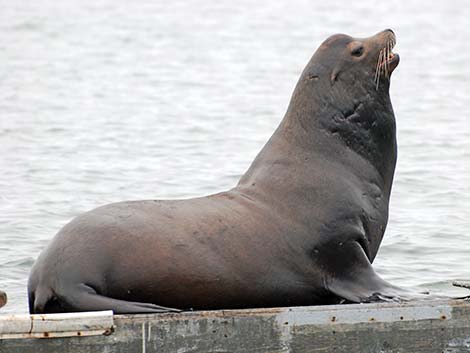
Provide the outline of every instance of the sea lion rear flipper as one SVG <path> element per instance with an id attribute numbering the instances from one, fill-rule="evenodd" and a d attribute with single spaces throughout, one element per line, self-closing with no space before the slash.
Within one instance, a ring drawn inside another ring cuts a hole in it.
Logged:
<path id="1" fill-rule="evenodd" d="M 327 286 L 328 290 L 340 297 L 352 302 L 361 303 L 383 301 L 400 301 L 409 299 L 406 291 L 387 282 L 378 276 L 373 269 L 369 260 L 360 244 L 354 241 L 346 243 L 341 246 L 341 251 L 336 255 L 338 260 L 335 265 L 327 280 Z"/>
<path id="2" fill-rule="evenodd" d="M 111 310 L 116 314 L 154 313 L 177 312 L 182 311 L 178 309 L 164 307 L 149 303 L 132 302 L 108 297 L 99 294 L 91 287 L 82 283 L 80 285 L 67 287 L 67 293 L 62 293 L 62 295 L 55 295 L 48 298 L 46 303 L 41 303 L 35 300 L 34 307 L 34 313 L 49 312 L 65 312 L 92 311 Z"/>

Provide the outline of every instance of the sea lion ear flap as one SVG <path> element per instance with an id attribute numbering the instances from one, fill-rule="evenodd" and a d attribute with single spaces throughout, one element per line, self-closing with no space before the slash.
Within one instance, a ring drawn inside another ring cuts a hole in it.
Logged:
<path id="1" fill-rule="evenodd" d="M 338 68 L 334 68 L 330 76 L 330 80 L 333 85 L 336 81 L 339 75 L 340 71 Z"/>

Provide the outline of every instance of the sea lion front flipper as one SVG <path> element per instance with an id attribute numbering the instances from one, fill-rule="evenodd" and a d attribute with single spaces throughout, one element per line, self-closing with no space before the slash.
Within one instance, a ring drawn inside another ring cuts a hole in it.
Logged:
<path id="1" fill-rule="evenodd" d="M 378 276 L 373 269 L 369 260 L 360 244 L 354 240 L 341 245 L 339 253 L 336 254 L 336 260 L 326 280 L 327 289 L 336 295 L 351 302 L 362 303 L 384 301 L 404 301 L 409 299 L 406 291 L 387 282 Z"/>

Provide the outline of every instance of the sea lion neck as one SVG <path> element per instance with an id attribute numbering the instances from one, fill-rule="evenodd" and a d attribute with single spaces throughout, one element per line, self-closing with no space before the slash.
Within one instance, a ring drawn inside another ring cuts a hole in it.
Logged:
<path id="1" fill-rule="evenodd" d="M 288 177 L 290 173 L 280 172 L 280 169 L 292 168 L 297 174 L 300 169 L 308 170 L 304 164 L 315 164 L 318 159 L 331 159 L 336 163 L 341 163 L 345 149 L 375 168 L 380 175 L 385 189 L 390 193 L 396 161 L 396 145 L 395 120 L 388 92 L 379 91 L 369 95 L 365 88 L 362 96 L 356 91 L 355 97 L 350 97 L 338 88 L 310 85 L 302 76 L 297 85 L 286 113 L 279 126 L 240 181 L 238 185 L 255 184 L 265 178 L 277 178 Z M 345 159 L 344 168 L 359 168 Z M 363 171 L 358 170 L 358 175 Z"/>
<path id="2" fill-rule="evenodd" d="M 320 86 L 312 88 L 312 99 L 309 103 L 309 97 L 304 93 L 309 91 L 304 87 L 297 87 L 285 118 L 285 126 L 292 126 L 299 125 L 307 137 L 298 142 L 305 144 L 306 149 L 317 150 L 316 141 L 322 139 L 331 144 L 330 149 L 341 148 L 346 148 L 359 155 L 373 165 L 386 181 L 391 184 L 391 179 L 393 175 L 396 161 L 396 125 L 387 85 L 383 85 L 377 92 L 371 85 L 363 85 L 359 82 L 352 87 L 339 85 L 327 88 Z M 301 100 L 303 105 L 298 105 Z"/>

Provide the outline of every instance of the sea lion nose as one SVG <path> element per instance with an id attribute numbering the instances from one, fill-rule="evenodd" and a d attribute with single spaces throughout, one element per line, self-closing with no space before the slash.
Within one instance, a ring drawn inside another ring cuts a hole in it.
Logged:
<path id="1" fill-rule="evenodd" d="M 390 32 L 395 35 L 394 31 L 392 29 L 388 28 L 389 29 L 385 29 L 384 32 L 388 32 L 386 31 Z"/>

